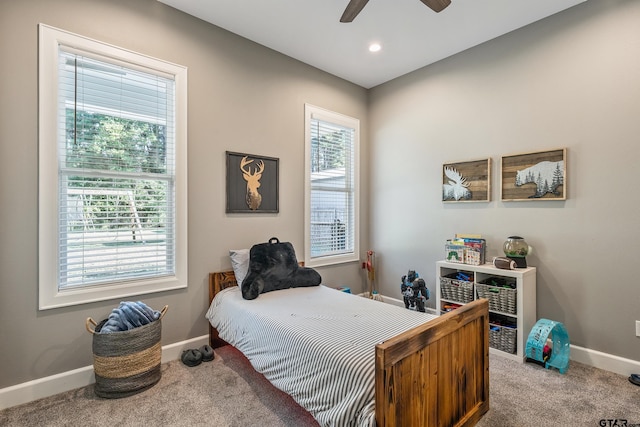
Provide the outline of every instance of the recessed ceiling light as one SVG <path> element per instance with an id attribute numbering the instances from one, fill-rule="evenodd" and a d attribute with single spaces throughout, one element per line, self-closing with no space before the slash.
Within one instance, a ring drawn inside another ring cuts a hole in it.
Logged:
<path id="1" fill-rule="evenodd" d="M 372 43 L 369 47 L 369 51 L 372 52 L 377 52 L 381 50 L 381 45 L 377 43 Z"/>

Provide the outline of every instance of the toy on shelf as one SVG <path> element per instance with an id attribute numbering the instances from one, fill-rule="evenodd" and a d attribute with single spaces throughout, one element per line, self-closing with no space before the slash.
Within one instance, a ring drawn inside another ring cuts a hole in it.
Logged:
<path id="1" fill-rule="evenodd" d="M 430 298 L 430 294 L 425 282 L 414 270 L 409 270 L 407 275 L 403 275 L 401 279 L 401 291 L 402 291 L 405 308 L 422 312 L 426 312 L 425 305 L 426 301 Z"/>
<path id="2" fill-rule="evenodd" d="M 462 281 L 467 281 L 467 282 L 471 281 L 471 275 L 467 274 L 463 272 L 457 272 L 456 277 L 457 280 Z"/>
<path id="3" fill-rule="evenodd" d="M 507 258 L 512 260 L 516 263 L 516 268 L 527 268 L 526 256 L 531 254 L 533 249 L 522 237 L 518 236 L 509 236 L 507 240 L 503 243 L 503 250 Z"/>

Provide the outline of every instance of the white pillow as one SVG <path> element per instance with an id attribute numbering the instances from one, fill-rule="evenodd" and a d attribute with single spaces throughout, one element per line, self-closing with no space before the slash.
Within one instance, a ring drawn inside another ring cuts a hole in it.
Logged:
<path id="1" fill-rule="evenodd" d="M 231 259 L 232 266 L 238 286 L 241 286 L 244 279 L 248 273 L 249 267 L 250 249 L 239 249 L 237 250 L 229 250 L 229 255 Z"/>

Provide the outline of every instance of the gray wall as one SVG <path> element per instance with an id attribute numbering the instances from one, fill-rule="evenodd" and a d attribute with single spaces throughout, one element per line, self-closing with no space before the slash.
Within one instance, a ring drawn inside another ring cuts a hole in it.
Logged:
<path id="1" fill-rule="evenodd" d="M 635 338 L 635 321 L 640 319 L 637 245 L 640 240 L 638 173 L 640 118 L 640 2 L 636 0 L 593 0 L 378 87 L 370 91 L 370 171 L 370 240 L 378 255 L 381 293 L 400 297 L 400 276 L 412 267 L 425 277 L 433 293 L 435 285 L 435 262 L 443 258 L 443 243 L 457 232 L 483 234 L 488 240 L 490 256 L 501 255 L 502 244 L 508 235 L 522 235 L 536 250 L 527 260 L 537 268 L 537 316 L 565 323 L 572 344 L 640 361 L 640 338 Z M 568 148 L 567 201 L 501 202 L 499 190 L 500 157 L 506 155 L 562 148 Z M 492 158 L 492 201 L 488 203 L 441 203 L 443 163 Z"/>
<path id="2" fill-rule="evenodd" d="M 208 272 L 231 268 L 226 251 L 266 241 L 273 236 L 293 243 L 301 260 L 304 255 L 303 181 L 304 169 L 304 103 L 309 103 L 361 119 L 363 142 L 367 139 L 367 90 L 344 81 L 177 11 L 154 0 L 27 0 L 15 1 L 1 0 L 0 6 L 0 224 L 0 388 L 90 365 L 92 361 L 91 338 L 84 328 L 85 318 L 103 319 L 118 304 L 118 300 L 45 311 L 37 311 L 37 201 L 37 23 L 43 23 L 189 67 L 188 133 L 189 225 L 189 286 L 187 290 L 142 296 L 143 301 L 157 309 L 168 303 L 169 310 L 163 321 L 163 345 L 207 334 L 206 309 Z M 225 149 L 280 158 L 280 214 L 225 215 Z M 345 284 L 361 290 L 364 277 L 356 262 L 338 267 L 319 269 L 326 284 Z M 366 248 L 367 211 L 362 211 L 363 252 Z M 367 203 L 367 185 L 364 181 L 362 202 Z M 367 148 L 364 142 L 361 150 L 367 158 Z M 367 165 L 363 163 L 362 174 L 367 175 Z"/>

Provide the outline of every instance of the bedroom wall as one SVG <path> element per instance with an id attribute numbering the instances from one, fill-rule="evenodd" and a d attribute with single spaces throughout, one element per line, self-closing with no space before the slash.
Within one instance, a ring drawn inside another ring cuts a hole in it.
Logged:
<path id="1" fill-rule="evenodd" d="M 635 338 L 635 321 L 640 319 L 636 243 L 640 241 L 638 179 L 640 120 L 640 3 L 636 0 L 593 0 L 370 90 L 371 157 L 370 204 L 371 247 L 377 251 L 379 283 L 383 294 L 400 298 L 400 277 L 411 267 L 427 280 L 433 296 L 429 304 L 435 308 L 435 262 L 443 258 L 444 241 L 457 233 L 480 233 L 488 239 L 489 256 L 501 255 L 502 242 L 510 235 L 522 235 L 536 250 L 527 262 L 537 268 L 537 316 L 563 322 L 574 345 L 640 362 L 640 338 Z M 500 202 L 500 156 L 562 148 L 568 148 L 567 201 Z M 492 158 L 492 201 L 485 203 L 441 203 L 443 163 Z"/>
<path id="2" fill-rule="evenodd" d="M 92 361 L 91 339 L 84 326 L 86 318 L 102 319 L 118 304 L 118 300 L 44 311 L 37 311 L 37 218 L 38 196 L 37 175 L 37 23 L 43 23 L 186 66 L 188 73 L 189 285 L 188 289 L 142 296 L 142 300 L 154 308 L 169 304 L 169 310 L 163 321 L 163 346 L 207 334 L 207 324 L 205 319 L 208 272 L 230 268 L 227 249 L 247 247 L 275 236 L 293 243 L 299 258 L 303 259 L 304 102 L 310 103 L 361 119 L 363 142 L 367 137 L 367 92 L 363 89 L 175 10 L 154 0 L 21 0 L 0 3 L 0 214 L 0 342 L 0 389 L 32 380 L 90 365 Z M 225 215 L 225 149 L 280 158 L 280 212 L 276 214 Z M 319 269 L 326 283 L 346 283 L 355 288 L 362 285 L 363 276 L 356 262 L 333 268 Z M 362 223 L 363 251 L 366 246 L 367 212 L 363 210 Z M 367 203 L 367 182 L 363 181 L 363 201 Z M 367 164 L 362 164 L 362 175 L 368 174 Z M 365 143 L 361 152 L 367 156 Z"/>

